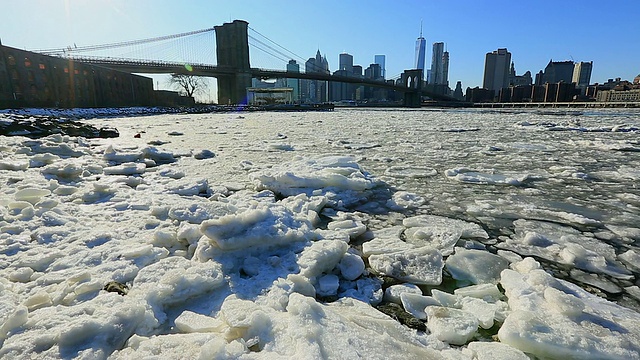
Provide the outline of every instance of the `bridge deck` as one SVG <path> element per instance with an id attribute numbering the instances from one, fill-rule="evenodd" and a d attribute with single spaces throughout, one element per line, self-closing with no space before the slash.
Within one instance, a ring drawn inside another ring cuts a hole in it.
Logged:
<path id="1" fill-rule="evenodd" d="M 230 67 L 204 64 L 189 64 L 170 62 L 138 60 L 99 58 L 91 57 L 75 57 L 75 61 L 106 67 L 130 73 L 168 74 L 175 73 L 211 77 L 232 76 L 236 74 L 237 70 Z M 264 78 L 283 78 L 316 80 L 356 84 L 393 90 L 405 93 L 417 92 L 417 89 L 402 86 L 383 81 L 359 77 L 355 77 L 318 73 L 293 72 L 280 70 L 274 70 L 258 68 L 250 68 L 251 77 L 266 79 Z M 428 90 L 422 89 L 421 94 L 438 100 L 448 101 L 455 100 L 451 97 L 444 95 L 434 93 Z"/>

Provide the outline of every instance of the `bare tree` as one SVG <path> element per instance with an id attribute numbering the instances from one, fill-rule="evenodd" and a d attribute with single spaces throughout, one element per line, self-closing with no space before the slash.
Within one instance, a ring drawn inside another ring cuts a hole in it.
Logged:
<path id="1" fill-rule="evenodd" d="M 208 89 L 208 81 L 204 78 L 199 76 L 180 74 L 172 74 L 169 80 L 169 84 L 174 88 L 178 89 L 182 94 L 187 96 L 192 97 L 197 94 L 204 94 Z"/>

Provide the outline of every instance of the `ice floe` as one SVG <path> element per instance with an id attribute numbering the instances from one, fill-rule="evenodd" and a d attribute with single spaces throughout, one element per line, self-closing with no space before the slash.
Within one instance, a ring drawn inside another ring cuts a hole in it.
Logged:
<path id="1" fill-rule="evenodd" d="M 575 149 L 602 150 L 613 140 L 580 139 L 581 135 L 620 136 L 617 145 L 636 147 L 626 134 L 635 132 L 636 123 L 595 125 L 588 120 L 563 124 L 522 123 L 496 118 L 500 131 L 514 132 L 496 142 L 486 122 L 429 123 L 407 119 L 407 123 L 362 140 L 347 133 L 348 141 L 329 141 L 334 147 L 318 151 L 327 141 L 313 136 L 299 143 L 297 131 L 315 130 L 321 121 L 304 122 L 278 114 L 289 126 L 285 135 L 277 122 L 262 125 L 270 130 L 247 128 L 241 118 L 204 114 L 200 117 L 165 115 L 133 119 L 95 119 L 96 125 L 118 124 L 121 138 L 91 139 L 58 134 L 34 139 L 18 136 L 0 138 L 0 358 L 253 358 L 526 359 L 569 358 L 640 359 L 640 315 L 633 307 L 640 299 L 637 277 L 640 272 L 637 223 L 640 196 L 629 182 L 638 179 L 634 150 L 607 152 L 608 156 L 571 164 L 582 157 Z M 318 113 L 303 115 L 331 123 L 330 137 L 352 125 Z M 440 137 L 470 142 L 469 150 L 445 143 Z M 532 138 L 525 144 L 508 140 L 525 131 Z M 570 130 L 562 140 L 550 130 Z M 153 140 L 141 144 L 135 133 Z M 482 151 L 495 144 L 501 151 Z M 404 144 L 394 151 L 388 144 Z"/>

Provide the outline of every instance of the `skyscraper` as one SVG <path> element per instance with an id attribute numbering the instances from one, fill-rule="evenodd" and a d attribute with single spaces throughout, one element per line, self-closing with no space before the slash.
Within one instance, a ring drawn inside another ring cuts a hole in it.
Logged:
<path id="1" fill-rule="evenodd" d="M 326 81 L 314 80 L 308 80 L 303 87 L 304 92 L 302 95 L 303 101 L 315 103 L 328 101 L 328 85 Z M 316 73 L 329 74 L 329 66 L 325 56 L 322 56 L 318 49 L 316 56 L 308 59 L 305 64 L 305 73 Z"/>
<path id="2" fill-rule="evenodd" d="M 346 53 L 342 53 L 340 54 L 339 55 L 339 69 L 337 70 L 345 70 L 348 74 L 352 74 L 353 72 L 353 56 L 350 54 Z"/>
<path id="3" fill-rule="evenodd" d="M 432 56 L 431 69 L 431 75 L 429 81 L 430 84 L 444 84 L 444 69 L 443 65 L 444 51 L 444 42 L 437 42 L 433 44 Z"/>
<path id="4" fill-rule="evenodd" d="M 443 54 L 443 78 L 442 76 L 443 81 L 443 85 L 446 85 L 448 88 L 449 83 L 448 79 L 449 61 L 449 53 L 450 52 L 446 51 Z"/>
<path id="5" fill-rule="evenodd" d="M 293 101 L 297 103 L 300 99 L 300 79 L 294 79 L 286 78 L 286 86 L 293 89 Z M 300 73 L 300 67 L 295 60 L 290 60 L 286 66 L 286 71 L 291 72 Z"/>
<path id="6" fill-rule="evenodd" d="M 483 88 L 493 90 L 496 95 L 500 89 L 508 87 L 509 72 L 511 61 L 511 53 L 505 48 L 500 48 L 497 50 L 486 54 L 483 84 Z"/>
<path id="7" fill-rule="evenodd" d="M 574 70 L 574 62 L 569 60 L 570 61 L 556 61 L 550 60 L 544 71 L 542 82 L 545 83 L 556 83 L 560 82 L 571 83 L 573 78 Z"/>
<path id="8" fill-rule="evenodd" d="M 584 95 L 586 88 L 590 83 L 590 79 L 592 70 L 592 61 L 590 62 L 577 62 L 574 64 L 574 68 L 572 80 L 581 91 Z"/>
<path id="9" fill-rule="evenodd" d="M 386 78 L 386 72 L 385 68 L 386 56 L 384 55 L 374 55 L 374 63 L 380 65 L 381 71 L 381 76 L 383 79 Z"/>
<path id="10" fill-rule="evenodd" d="M 426 44 L 426 40 L 422 35 L 422 22 L 421 25 L 420 36 L 416 39 L 415 54 L 415 68 L 423 70 L 423 77 L 427 74 L 424 72 L 425 68 Z"/>
<path id="11" fill-rule="evenodd" d="M 355 87 L 353 84 L 338 82 L 329 82 L 329 100 L 333 101 L 355 100 Z M 332 73 L 339 76 L 354 77 L 353 55 L 347 53 L 341 53 L 339 56 L 339 69 Z"/>
<path id="12" fill-rule="evenodd" d="M 458 100 L 461 101 L 465 100 L 464 99 L 464 97 L 462 89 L 461 81 L 457 81 L 455 91 L 454 89 L 453 97 Z"/>
<path id="13" fill-rule="evenodd" d="M 379 80 L 381 77 L 381 66 L 378 64 L 372 63 L 369 67 L 365 69 L 364 76 L 366 78 L 375 80 Z"/>

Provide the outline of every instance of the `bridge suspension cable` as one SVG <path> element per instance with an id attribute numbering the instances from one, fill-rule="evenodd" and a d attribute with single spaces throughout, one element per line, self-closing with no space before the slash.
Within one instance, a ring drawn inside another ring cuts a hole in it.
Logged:
<path id="1" fill-rule="evenodd" d="M 279 51 L 279 53 L 283 55 L 288 58 L 291 58 L 291 55 L 299 60 L 303 61 L 302 62 L 306 61 L 304 58 L 293 52 L 285 48 L 268 37 L 256 30 L 250 27 L 249 28 L 249 29 L 258 35 L 262 37 L 279 48 L 290 54 L 288 55 L 283 53 Z"/>
<path id="2" fill-rule="evenodd" d="M 270 60 L 271 64 L 270 67 L 275 68 L 282 69 L 288 64 L 289 60 L 297 60 L 300 64 L 304 65 L 307 60 L 299 55 L 289 50 L 253 28 L 249 27 L 250 32 L 248 36 L 250 46 L 269 56 L 267 58 L 261 57 L 260 62 L 264 64 L 265 60 Z M 252 53 L 252 57 L 256 56 L 255 52 Z M 267 68 L 264 65 L 260 68 Z M 304 69 L 300 69 L 301 72 L 304 72 Z M 272 62 L 277 59 L 276 63 Z M 252 64 L 257 62 L 252 61 Z"/>
<path id="3" fill-rule="evenodd" d="M 214 28 L 205 29 L 176 34 L 151 38 L 114 43 L 98 45 L 93 45 L 77 47 L 77 46 L 72 47 L 48 49 L 35 50 L 33 51 L 47 55 L 63 54 L 95 51 L 101 50 L 105 50 L 122 47 L 138 45 L 174 39 L 198 34 L 215 31 Z"/>
<path id="4" fill-rule="evenodd" d="M 251 46 L 266 53 L 279 60 L 286 62 L 290 59 L 287 55 L 277 49 L 276 49 L 254 37 L 249 34 L 249 42 Z"/>

